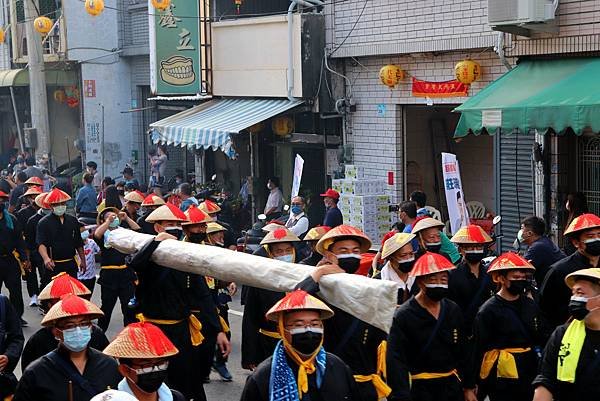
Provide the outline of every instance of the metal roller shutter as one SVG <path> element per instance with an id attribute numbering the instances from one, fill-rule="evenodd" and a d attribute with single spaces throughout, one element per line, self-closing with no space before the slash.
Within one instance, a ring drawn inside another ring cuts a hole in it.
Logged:
<path id="1" fill-rule="evenodd" d="M 500 244 L 500 250 L 504 252 L 513 249 L 513 243 L 520 228 L 520 223 L 523 218 L 534 214 L 534 179 L 531 159 L 532 149 L 535 139 L 535 135 L 523 134 L 500 134 L 496 142 L 498 149 L 496 153 L 497 161 L 497 187 L 499 203 L 498 213 L 502 216 L 502 232 L 504 236 Z"/>

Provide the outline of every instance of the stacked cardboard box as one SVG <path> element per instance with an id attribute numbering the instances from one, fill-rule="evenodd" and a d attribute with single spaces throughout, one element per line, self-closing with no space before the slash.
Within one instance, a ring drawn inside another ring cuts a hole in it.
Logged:
<path id="1" fill-rule="evenodd" d="M 361 167 L 352 165 L 345 165 L 345 179 L 333 180 L 332 188 L 340 193 L 340 199 L 338 206 L 342 212 L 345 224 L 348 224 L 360 229 L 366 234 L 376 243 L 380 240 L 383 235 L 389 231 L 392 223 L 391 216 L 394 214 L 389 212 L 389 207 L 391 200 L 390 196 L 386 194 L 387 184 L 384 180 L 372 180 L 364 179 L 364 173 Z"/>

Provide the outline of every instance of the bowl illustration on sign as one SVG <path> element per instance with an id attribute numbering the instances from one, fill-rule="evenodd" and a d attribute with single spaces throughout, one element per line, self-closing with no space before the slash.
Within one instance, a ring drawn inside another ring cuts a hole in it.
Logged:
<path id="1" fill-rule="evenodd" d="M 160 62 L 161 67 L 160 70 L 161 79 L 166 83 L 177 86 L 189 85 L 195 81 L 195 73 L 193 69 L 193 59 L 177 55 L 176 55 Z"/>

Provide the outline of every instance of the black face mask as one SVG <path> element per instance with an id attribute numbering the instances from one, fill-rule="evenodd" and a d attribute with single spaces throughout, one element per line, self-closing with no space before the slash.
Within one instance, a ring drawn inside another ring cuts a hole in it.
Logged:
<path id="1" fill-rule="evenodd" d="M 530 284 L 528 280 L 522 279 L 524 280 L 509 280 L 510 284 L 510 285 L 507 289 L 508 292 L 513 295 L 521 295 L 525 293 L 528 288 L 529 288 Z"/>
<path id="2" fill-rule="evenodd" d="M 448 288 L 447 286 L 445 287 L 426 287 L 425 291 L 425 295 L 431 300 L 437 302 L 441 301 L 442 299 L 447 297 L 448 293 Z"/>
<path id="3" fill-rule="evenodd" d="M 467 262 L 472 263 L 480 263 L 484 256 L 484 252 L 482 251 L 480 252 L 465 252 L 465 253 L 464 257 Z"/>
<path id="4" fill-rule="evenodd" d="M 138 374 L 136 384 L 141 390 L 147 393 L 152 393 L 157 391 L 165 381 L 167 377 L 167 369 L 159 371 L 149 372 L 151 373 Z"/>
<path id="5" fill-rule="evenodd" d="M 396 262 L 399 270 L 404 273 L 409 273 L 412 269 L 414 265 L 415 261 L 414 257 L 413 259 L 404 261 Z"/>
<path id="6" fill-rule="evenodd" d="M 314 353 L 317 348 L 321 343 L 323 336 L 323 332 L 316 332 L 312 328 L 298 329 L 300 330 L 307 330 L 299 333 L 292 333 L 291 338 L 292 336 L 291 346 L 297 351 L 305 355 L 310 355 Z"/>
<path id="7" fill-rule="evenodd" d="M 441 250 L 442 244 L 443 243 L 439 242 L 437 243 L 433 243 L 429 244 L 427 243 L 425 244 L 426 250 L 430 252 L 437 253 Z"/>
<path id="8" fill-rule="evenodd" d="M 568 305 L 568 309 L 570 314 L 573 318 L 578 320 L 582 320 L 586 317 L 589 312 L 586 307 L 587 303 L 587 299 L 583 297 L 578 297 L 572 296 Z"/>
<path id="9" fill-rule="evenodd" d="M 193 243 L 199 244 L 205 241 L 207 237 L 206 233 L 190 233 L 187 237 L 190 242 Z"/>
<path id="10" fill-rule="evenodd" d="M 354 274 L 358 269 L 360 265 L 361 257 L 360 255 L 352 254 L 345 255 L 337 255 L 338 261 L 338 266 L 342 269 L 349 274 Z"/>
<path id="11" fill-rule="evenodd" d="M 592 256 L 599 256 L 600 254 L 600 239 L 592 239 L 594 240 L 589 240 L 584 242 L 585 244 L 585 252 L 588 254 Z"/>
<path id="12" fill-rule="evenodd" d="M 182 234 L 182 230 L 178 228 L 168 227 L 170 228 L 165 228 L 165 231 L 166 233 L 171 235 L 178 239 L 180 239 Z"/>

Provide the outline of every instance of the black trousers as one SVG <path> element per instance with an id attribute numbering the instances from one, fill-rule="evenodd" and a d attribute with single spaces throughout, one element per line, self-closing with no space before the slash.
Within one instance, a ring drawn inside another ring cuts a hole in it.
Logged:
<path id="1" fill-rule="evenodd" d="M 197 347 L 192 346 L 188 325 L 188 321 L 184 320 L 183 322 L 172 325 L 158 325 L 163 332 L 179 350 L 178 354 L 170 358 L 168 369 L 167 385 L 171 388 L 180 391 L 188 400 L 192 399 L 195 401 L 206 401 L 206 395 L 204 391 L 202 378 L 196 365 L 194 364 L 197 359 Z"/>
<path id="2" fill-rule="evenodd" d="M 412 380 L 411 397 L 413 400 L 424 401 L 463 401 L 464 399 L 463 391 L 459 381 L 454 375 L 449 377 L 436 379 Z"/>
<path id="3" fill-rule="evenodd" d="M 41 289 L 45 287 L 49 282 L 48 271 L 45 267 L 43 261 L 41 257 L 37 251 L 32 251 L 30 254 L 31 267 L 31 271 L 26 273 L 25 278 L 27 285 L 27 289 L 29 297 L 39 294 Z M 37 278 L 39 273 L 39 279 Z"/>
<path id="4" fill-rule="evenodd" d="M 21 271 L 17 261 L 13 255 L 9 255 L 5 256 L 0 256 L 0 291 L 3 284 L 6 286 L 9 292 L 9 298 L 11 303 L 19 316 L 23 316 L 24 308 L 21 281 Z"/>
<path id="5" fill-rule="evenodd" d="M 215 347 L 214 359 L 216 364 L 219 365 L 225 364 L 229 358 L 222 356 L 222 353 L 218 346 Z M 228 326 L 230 326 L 228 315 L 228 309 L 229 309 L 227 305 L 219 305 L 218 307 L 219 311 L 219 315 L 224 319 Z M 230 341 L 231 339 L 231 331 L 225 334 Z"/>
<path id="6" fill-rule="evenodd" d="M 117 299 L 119 300 L 123 318 L 123 326 L 125 326 L 136 321 L 133 311 L 128 308 L 128 303 L 135 293 L 135 287 L 133 282 L 110 283 L 106 283 L 107 280 L 101 280 L 99 284 L 101 288 L 101 309 L 105 316 L 100 317 L 98 323 L 99 327 L 105 332 L 107 331 L 111 318 L 113 310 L 116 304 Z"/>
<path id="7" fill-rule="evenodd" d="M 54 276 L 60 273 L 65 272 L 75 279 L 77 279 L 78 266 L 74 259 L 72 259 L 62 262 L 54 261 L 55 265 L 54 270 L 49 272 L 50 280 Z"/>

